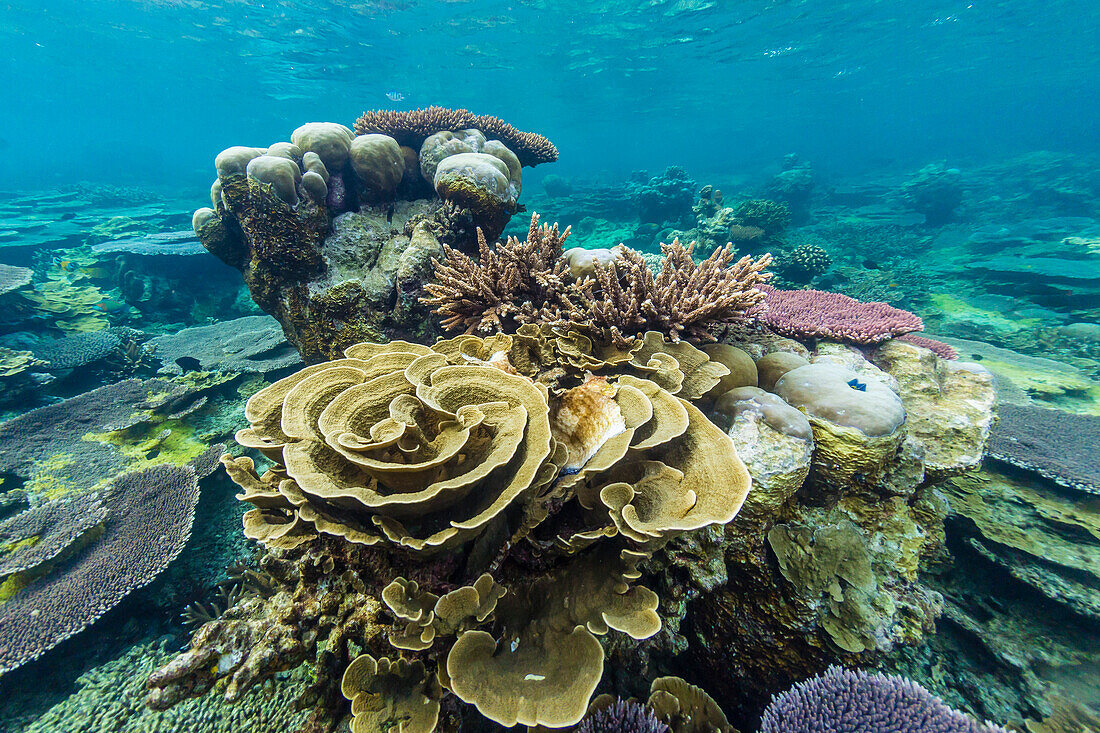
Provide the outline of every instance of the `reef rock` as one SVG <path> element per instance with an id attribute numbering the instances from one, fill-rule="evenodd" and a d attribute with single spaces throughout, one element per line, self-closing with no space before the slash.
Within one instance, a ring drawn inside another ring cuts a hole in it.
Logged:
<path id="1" fill-rule="evenodd" d="M 522 179 L 520 158 L 502 142 L 474 128 L 453 132 L 439 131 L 421 140 L 420 153 L 392 136 L 373 131 L 357 134 L 337 123 L 307 123 L 294 131 L 291 142 L 276 143 L 267 148 L 231 147 L 218 155 L 215 162 L 218 177 L 211 189 L 211 207 L 196 210 L 191 224 L 205 248 L 242 273 L 255 303 L 279 320 L 289 340 L 308 364 L 334 357 L 358 341 L 415 336 L 428 341 L 437 333 L 419 300 L 424 282 L 432 276 L 431 259 L 442 257 L 441 243 L 465 250 L 476 248 L 475 230 L 480 227 L 489 239 L 498 236 L 516 209 Z M 483 118 L 495 131 L 524 145 L 549 141 L 514 130 L 495 118 Z M 424 185 L 417 171 L 422 171 L 441 198 Z M 394 130 L 407 143 L 410 136 Z M 391 127 L 400 120 L 386 118 Z"/>

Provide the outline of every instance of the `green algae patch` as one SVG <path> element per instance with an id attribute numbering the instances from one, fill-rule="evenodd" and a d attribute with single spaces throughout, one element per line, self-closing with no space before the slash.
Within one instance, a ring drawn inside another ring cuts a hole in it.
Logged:
<path id="1" fill-rule="evenodd" d="M 107 483 L 108 477 L 91 487 L 76 484 L 71 477 L 72 469 L 80 460 L 79 456 L 66 452 L 60 452 L 34 462 L 30 477 L 24 487 L 29 494 L 51 500 L 63 497 L 73 492 L 99 488 Z"/>
<path id="2" fill-rule="evenodd" d="M 129 461 L 125 470 L 142 470 L 160 464 L 185 465 L 207 450 L 207 443 L 196 438 L 195 429 L 179 420 L 166 420 L 136 426 L 122 430 L 99 433 L 88 433 L 83 436 L 82 440 L 115 446 Z"/>

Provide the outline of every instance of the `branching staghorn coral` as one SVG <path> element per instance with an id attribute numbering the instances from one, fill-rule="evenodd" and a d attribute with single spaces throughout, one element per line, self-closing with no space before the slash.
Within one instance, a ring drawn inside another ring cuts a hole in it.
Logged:
<path id="1" fill-rule="evenodd" d="M 622 346 L 635 334 L 647 330 L 658 330 L 676 343 L 682 336 L 701 341 L 715 341 L 706 328 L 711 324 L 732 324 L 749 318 L 765 296 L 757 286 L 764 283 L 770 276 L 765 270 L 771 262 L 771 256 L 766 254 L 756 260 L 746 255 L 731 265 L 735 253 L 730 243 L 719 249 L 697 266 L 692 258 L 693 243 L 685 247 L 675 239 L 671 245 L 661 245 L 665 256 L 660 274 L 654 276 L 639 253 L 626 248 L 618 261 L 595 266 L 595 290 L 590 286 L 585 290 L 593 295 L 581 306 L 591 312 L 591 323 L 596 336 Z"/>
<path id="2" fill-rule="evenodd" d="M 479 259 L 476 261 L 444 244 L 445 262 L 435 262 L 436 283 L 425 284 L 425 290 L 432 296 L 422 301 L 435 307 L 446 329 L 485 334 L 513 331 L 521 325 L 543 321 L 559 321 L 561 311 L 571 312 L 576 308 L 570 299 L 580 299 L 584 294 L 568 281 L 569 264 L 563 257 L 563 245 L 570 233 L 570 228 L 559 234 L 557 224 L 539 226 L 539 214 L 533 214 L 526 241 L 511 237 L 494 248 L 489 246 L 482 232 L 478 229 Z"/>
<path id="3" fill-rule="evenodd" d="M 734 263 L 731 244 L 719 249 L 698 265 L 692 260 L 692 245 L 685 247 L 677 240 L 663 247 L 665 257 L 660 274 L 654 275 L 641 254 L 623 246 L 616 260 L 592 263 L 592 275 L 573 280 L 562 247 L 571 230 L 559 235 L 557 227 L 538 226 L 538 214 L 534 214 L 526 241 L 513 237 L 492 249 L 481 236 L 479 262 L 448 248 L 445 262 L 435 262 L 437 284 L 425 286 L 431 296 L 423 301 L 435 308 L 446 329 L 485 334 L 514 331 L 524 324 L 545 323 L 576 330 L 602 342 L 625 348 L 644 331 L 657 330 L 675 343 L 683 336 L 696 340 L 713 341 L 707 325 L 739 323 L 751 317 L 765 296 L 758 286 L 767 281 L 770 254 L 754 259 L 746 256 Z"/>

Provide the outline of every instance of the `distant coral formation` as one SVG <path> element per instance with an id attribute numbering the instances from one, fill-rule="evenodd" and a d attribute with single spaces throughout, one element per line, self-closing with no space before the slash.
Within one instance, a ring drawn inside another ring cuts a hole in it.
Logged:
<path id="1" fill-rule="evenodd" d="M 557 161 L 558 149 L 546 138 L 538 134 L 520 131 L 503 120 L 489 115 L 477 115 L 465 109 L 454 110 L 438 106 L 408 111 L 373 110 L 365 112 L 356 120 L 354 128 L 357 135 L 376 133 L 387 135 L 397 140 L 400 144 L 418 147 L 430 136 L 438 132 L 471 129 L 478 129 L 487 136 L 500 140 L 511 149 L 525 166 L 533 166 L 543 163 Z"/>

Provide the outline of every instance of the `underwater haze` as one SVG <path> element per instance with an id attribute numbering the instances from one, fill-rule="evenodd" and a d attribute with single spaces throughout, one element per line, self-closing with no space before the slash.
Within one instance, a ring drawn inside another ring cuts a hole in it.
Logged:
<path id="1" fill-rule="evenodd" d="M 1100 733 L 1100 0 L 102 0 L 14 1 L 0 12 L 0 482 L 0 733 L 448 733 L 511 730 L 574 733 Z"/>
<path id="2" fill-rule="evenodd" d="M 843 1 L 498 2 L 60 2 L 7 4 L 0 30 L 9 103 L 1 114 L 4 179 L 39 184 L 85 179 L 155 184 L 196 181 L 226 137 L 248 143 L 278 136 L 282 119 L 349 119 L 370 108 L 410 109 L 435 104 L 495 114 L 558 140 L 564 173 L 619 172 L 677 164 L 709 170 L 758 163 L 792 151 L 842 171 L 941 158 L 976 159 L 1033 149 L 1096 152 L 1097 140 L 1100 7 L 1086 0 Z M 398 103 L 386 98 L 392 90 L 405 97 Z"/>

